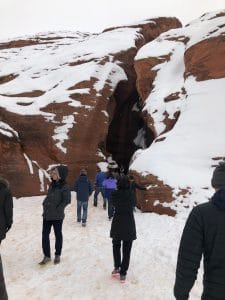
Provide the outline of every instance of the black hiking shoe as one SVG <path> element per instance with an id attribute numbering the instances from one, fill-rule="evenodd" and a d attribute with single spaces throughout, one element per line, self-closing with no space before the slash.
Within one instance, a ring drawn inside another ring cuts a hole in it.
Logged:
<path id="1" fill-rule="evenodd" d="M 121 275 L 120 273 L 120 281 L 121 283 L 125 283 L 126 279 L 126 275 Z"/>
<path id="2" fill-rule="evenodd" d="M 39 261 L 39 265 L 44 265 L 50 262 L 51 260 L 51 258 L 46 256 L 45 255 L 40 263 Z"/>
<path id="3" fill-rule="evenodd" d="M 55 255 L 54 262 L 54 264 L 59 264 L 60 262 L 60 256 L 59 255 Z"/>
<path id="4" fill-rule="evenodd" d="M 114 269 L 111 274 L 112 274 L 112 278 L 113 277 L 119 278 L 120 276 L 120 269 L 118 268 L 114 268 Z"/>

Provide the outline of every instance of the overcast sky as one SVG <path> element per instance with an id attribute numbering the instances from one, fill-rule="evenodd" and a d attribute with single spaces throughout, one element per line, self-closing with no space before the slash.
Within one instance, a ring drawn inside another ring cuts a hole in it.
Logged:
<path id="1" fill-rule="evenodd" d="M 52 30 L 63 30 L 99 32 L 108 27 L 115 25 L 121 25 L 156 16 L 176 16 L 184 24 L 198 17 L 204 13 L 209 11 L 213 11 L 221 9 L 225 9 L 225 0 L 134 0 L 0 0 L 0 39 L 5 38 L 19 36 L 26 34 L 34 33 Z"/>

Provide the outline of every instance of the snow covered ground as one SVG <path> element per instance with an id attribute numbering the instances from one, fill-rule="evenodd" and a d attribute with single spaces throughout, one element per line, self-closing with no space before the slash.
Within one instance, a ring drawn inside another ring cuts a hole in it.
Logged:
<path id="1" fill-rule="evenodd" d="M 42 259 L 41 242 L 42 218 L 42 204 L 43 196 L 37 197 L 14 199 L 14 224 L 6 239 L 1 246 L 1 252 L 9 299 L 14 300 L 63 300 L 74 300 L 78 299 L 87 300 L 112 300 L 118 300 L 122 299 L 131 300 L 173 300 L 173 287 L 175 276 L 176 259 L 179 242 L 185 220 L 184 215 L 175 217 L 161 216 L 151 213 L 135 212 L 137 232 L 137 239 L 133 245 L 130 266 L 127 277 L 127 282 L 124 286 L 116 279 L 112 279 L 110 275 L 113 267 L 111 240 L 109 237 L 110 221 L 108 221 L 106 212 L 102 208 L 101 198 L 97 208 L 93 206 L 91 197 L 89 204 L 89 213 L 87 227 L 83 228 L 80 224 L 76 223 L 75 206 L 75 193 L 72 194 L 72 203 L 66 209 L 66 216 L 63 229 L 64 237 L 64 243 L 61 263 L 57 265 L 52 264 L 42 267 L 37 264 Z M 200 299 L 202 287 L 202 270 L 191 294 L 190 300 Z M 51 235 L 52 245 L 52 256 L 53 254 L 54 239 L 53 231 Z"/>

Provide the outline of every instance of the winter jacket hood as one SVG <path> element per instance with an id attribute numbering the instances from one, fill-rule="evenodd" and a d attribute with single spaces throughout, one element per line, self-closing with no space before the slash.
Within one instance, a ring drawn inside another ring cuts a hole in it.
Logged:
<path id="1" fill-rule="evenodd" d="M 216 192 L 213 196 L 212 199 L 212 203 L 219 209 L 225 211 L 225 187 L 222 188 L 217 191 Z"/>
<path id="2" fill-rule="evenodd" d="M 68 174 L 68 167 L 65 165 L 60 165 L 56 167 L 58 171 L 60 178 L 62 181 L 66 181 L 65 180 Z"/>

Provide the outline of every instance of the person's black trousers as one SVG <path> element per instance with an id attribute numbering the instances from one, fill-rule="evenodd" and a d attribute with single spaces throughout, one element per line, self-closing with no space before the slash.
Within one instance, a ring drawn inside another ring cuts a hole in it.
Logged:
<path id="1" fill-rule="evenodd" d="M 113 248 L 114 265 L 115 269 L 120 268 L 120 274 L 122 275 L 126 275 L 129 265 L 130 260 L 130 256 L 132 245 L 133 240 L 127 241 L 123 241 L 114 239 L 112 240 Z M 122 262 L 121 259 L 121 241 L 122 243 Z"/>
<path id="2" fill-rule="evenodd" d="M 0 256 L 0 299 L 3 300 L 8 300 L 8 297 L 6 289 L 4 277 L 2 263 L 1 258 L 1 254 Z"/>
<path id="3" fill-rule="evenodd" d="M 111 198 L 106 199 L 108 200 L 108 216 L 110 220 L 113 216 L 114 214 L 114 207 L 113 207 Z"/>
<path id="4" fill-rule="evenodd" d="M 53 226 L 55 237 L 55 255 L 61 255 L 62 245 L 63 242 L 62 229 L 63 220 L 54 220 L 48 221 L 44 219 L 43 220 L 42 240 L 42 247 L 44 255 L 44 256 L 51 257 L 50 246 L 50 241 L 49 236 L 51 231 L 51 227 Z"/>

